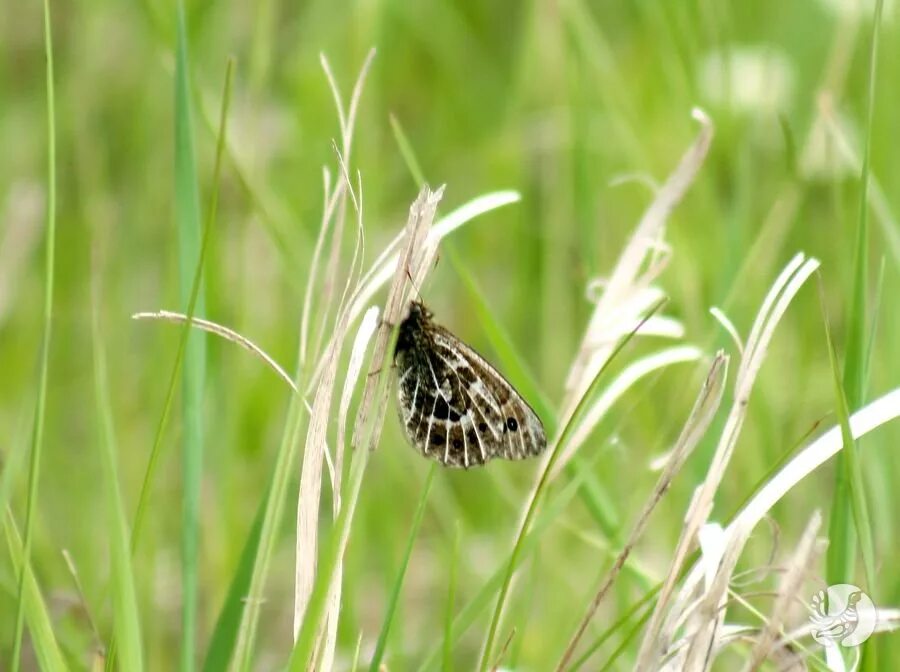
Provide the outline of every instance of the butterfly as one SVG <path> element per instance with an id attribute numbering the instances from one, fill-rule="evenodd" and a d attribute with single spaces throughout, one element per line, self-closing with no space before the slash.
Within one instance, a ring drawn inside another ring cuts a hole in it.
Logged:
<path id="1" fill-rule="evenodd" d="M 393 357 L 398 377 L 399 416 L 409 442 L 426 457 L 437 460 L 445 466 L 468 468 L 482 465 L 494 458 L 517 460 L 539 455 L 546 447 L 546 437 L 540 418 L 507 380 L 480 355 L 450 332 L 432 321 L 432 314 L 421 302 L 413 301 L 400 325 Z"/>

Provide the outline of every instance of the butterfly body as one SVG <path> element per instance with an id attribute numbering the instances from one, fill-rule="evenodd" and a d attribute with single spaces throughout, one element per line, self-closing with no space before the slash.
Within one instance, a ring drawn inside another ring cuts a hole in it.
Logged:
<path id="1" fill-rule="evenodd" d="M 540 419 L 508 381 L 481 356 L 446 329 L 434 323 L 427 308 L 419 302 L 413 302 L 400 326 L 394 356 L 399 383 L 398 392 L 400 421 L 411 444 L 426 457 L 437 460 L 446 466 L 469 468 L 482 465 L 493 458 L 522 459 L 540 454 L 546 448 L 546 438 Z"/>

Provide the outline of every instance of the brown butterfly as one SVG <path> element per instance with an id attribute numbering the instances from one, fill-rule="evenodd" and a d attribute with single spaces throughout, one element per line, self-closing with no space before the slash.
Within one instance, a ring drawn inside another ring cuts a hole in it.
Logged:
<path id="1" fill-rule="evenodd" d="M 425 456 L 437 460 L 446 466 L 463 467 L 479 466 L 496 457 L 517 460 L 540 454 L 546 448 L 546 436 L 539 417 L 506 379 L 481 356 L 447 330 L 433 322 L 431 313 L 421 302 L 412 302 L 407 315 L 400 324 L 394 355 L 399 381 L 398 391 L 400 419 L 410 443 Z"/>

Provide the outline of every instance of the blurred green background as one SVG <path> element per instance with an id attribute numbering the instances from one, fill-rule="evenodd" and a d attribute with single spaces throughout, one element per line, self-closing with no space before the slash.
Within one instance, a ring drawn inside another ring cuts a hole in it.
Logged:
<path id="1" fill-rule="evenodd" d="M 378 49 L 361 101 L 351 165 L 363 178 L 367 265 L 400 228 L 417 190 L 391 129 L 390 114 L 404 130 L 430 183 L 447 184 L 442 213 L 488 190 L 518 189 L 523 200 L 466 225 L 449 241 L 550 400 L 556 403 L 591 309 L 585 286 L 608 273 L 653 193 L 648 180 L 663 181 L 698 131 L 689 111 L 701 105 L 717 127 L 710 154 L 668 229 L 672 260 L 661 282 L 688 341 L 710 351 L 732 345 L 707 310 L 720 305 L 745 337 L 768 286 L 797 250 L 822 260 L 820 279 L 839 355 L 844 351 L 853 282 L 873 4 L 838 0 L 730 3 L 648 0 L 633 2 L 277 2 L 188 2 L 186 6 L 198 176 L 204 213 L 212 185 L 216 123 L 227 57 L 237 58 L 229 142 L 205 276 L 205 316 L 242 332 L 293 371 L 303 294 L 322 209 L 322 165 L 336 172 L 333 148 L 340 127 L 318 55 L 326 54 L 346 100 L 369 48 Z M 72 666 L 86 666 L 97 643 L 90 619 L 107 642 L 110 625 L 109 565 L 91 365 L 91 283 L 97 281 L 125 510 L 131 521 L 179 340 L 176 326 L 131 321 L 134 311 L 179 308 L 174 192 L 174 3 L 52 2 L 58 139 L 58 224 L 54 330 L 50 353 L 46 430 L 32 558 L 58 636 Z M 647 462 L 672 446 L 706 367 L 679 365 L 642 384 L 608 415 L 583 453 L 593 457 L 620 540 L 612 542 L 577 498 L 546 536 L 510 602 L 518 629 L 508 655 L 524 669 L 546 669 L 555 662 L 606 566 L 656 479 Z M 38 377 L 44 268 L 47 133 L 41 5 L 5 1 L 0 34 L 0 461 L 29 440 Z M 199 562 L 198 651 L 204 651 L 272 466 L 285 419 L 289 391 L 270 371 L 232 345 L 209 337 L 204 408 L 205 430 Z M 388 646 L 389 670 L 414 669 L 440 641 L 455 529 L 461 529 L 457 605 L 474 595 L 508 548 L 535 465 L 496 463 L 484 470 L 437 473 Z M 797 445 L 816 423 L 835 424 L 834 399 L 817 284 L 810 282 L 781 323 L 753 396 L 744 432 L 715 505 L 719 521 L 735 510 L 772 465 Z M 370 460 L 348 552 L 337 669 L 346 669 L 360 635 L 364 662 L 374 645 L 428 466 L 405 442 L 391 410 L 380 447 Z M 895 3 L 887 3 L 882 26 L 872 128 L 868 317 L 877 313 L 867 397 L 879 396 L 900 381 L 899 234 L 900 28 Z M 175 405 L 135 573 L 149 669 L 174 669 L 180 649 L 181 418 Z M 876 605 L 900 604 L 900 575 L 892 567 L 899 540 L 897 426 L 863 441 L 862 456 L 880 576 Z M 294 487 L 267 587 L 257 657 L 260 669 L 278 669 L 291 649 Z M 636 562 L 649 577 L 662 578 L 682 525 L 683 514 L 716 443 L 708 439 L 685 468 L 638 550 Z M 834 478 L 830 462 L 773 510 L 776 535 L 762 528 L 744 559 L 748 567 L 765 564 L 774 538 L 779 554 L 788 554 L 815 507 L 829 512 Z M 454 265 L 443 256 L 422 292 L 440 322 L 495 359 Z M 0 553 L 0 658 L 12 651 L 17 579 L 5 550 Z M 598 631 L 644 593 L 645 578 L 627 574 L 596 620 Z M 459 669 L 472 667 L 487 622 L 484 614 L 455 648 Z M 24 524 L 26 469 L 21 469 L 9 501 L 19 526 Z M 86 610 L 60 552 L 70 552 L 85 592 Z M 900 642 L 887 635 L 883 661 L 900 655 Z"/>

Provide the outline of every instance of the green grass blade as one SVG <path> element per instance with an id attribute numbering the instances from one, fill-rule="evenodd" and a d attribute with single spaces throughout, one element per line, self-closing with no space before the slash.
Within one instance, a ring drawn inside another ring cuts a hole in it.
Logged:
<path id="1" fill-rule="evenodd" d="M 7 508 L 4 525 L 8 546 L 14 569 L 22 573 L 21 591 L 19 603 L 20 609 L 28 623 L 33 648 L 41 669 L 50 672 L 63 672 L 68 669 L 55 638 L 53 624 L 38 585 L 31 568 L 25 565 L 22 544 L 11 513 Z M 12 669 L 16 669 L 18 657 L 14 659 Z"/>
<path id="2" fill-rule="evenodd" d="M 566 669 L 570 672 L 574 672 L 582 667 L 604 643 L 625 626 L 639 610 L 646 606 L 662 587 L 662 583 L 659 583 L 628 609 L 622 615 L 612 626 L 603 632 L 585 649 L 584 653 L 571 663 Z M 642 628 L 652 614 L 652 608 L 648 608 L 636 623 L 638 629 Z"/>
<path id="3" fill-rule="evenodd" d="M 873 595 L 877 594 L 875 579 L 874 545 L 871 522 L 865 495 L 866 490 L 862 474 L 862 468 L 850 426 L 850 410 L 840 376 L 840 369 L 831 336 L 829 322 L 825 315 L 825 330 L 829 359 L 833 376 L 836 412 L 840 423 L 844 454 L 843 467 L 847 470 L 843 478 L 849 485 L 850 503 L 856 532 L 860 539 L 859 549 L 862 556 L 866 580 L 866 591 Z M 874 647 L 867 647 L 866 652 L 869 660 L 874 653 Z M 873 669 L 871 659 L 866 662 Z M 824 295 L 822 301 L 824 314 Z"/>
<path id="4" fill-rule="evenodd" d="M 460 524 L 457 519 L 455 529 L 453 545 L 449 566 L 449 576 L 446 613 L 444 625 L 443 654 L 443 672 L 453 672 L 453 615 L 455 606 L 461 532 Z"/>
<path id="5" fill-rule="evenodd" d="M 513 575 L 518 565 L 522 544 L 537 511 L 537 507 L 562 447 L 568 442 L 570 436 L 582 414 L 588 400 L 594 396 L 607 369 L 624 347 L 647 320 L 661 308 L 666 299 L 662 299 L 653 306 L 638 326 L 627 336 L 620 341 L 589 385 L 585 394 L 579 399 L 574 411 L 562 431 L 554 446 L 529 503 L 522 525 L 516 539 L 497 600 L 483 649 L 479 670 L 485 672 L 492 658 L 492 648 L 504 607 L 511 585 Z"/>
<path id="6" fill-rule="evenodd" d="M 155 432 L 154 442 L 143 479 L 131 537 L 131 553 L 135 553 L 140 540 L 150 495 L 155 478 L 162 447 L 162 441 L 173 401 L 177 382 L 191 330 L 189 321 L 186 321 L 181 330 L 174 364 L 172 369 L 161 416 Z M 202 275 L 209 239 L 211 227 L 214 220 L 218 196 L 218 187 L 226 135 L 226 124 L 230 102 L 234 62 L 230 59 L 227 66 L 225 87 L 223 98 L 216 158 L 214 184 L 211 200 L 211 204 L 205 224 L 199 257 L 196 262 L 186 313 L 188 318 L 193 317 L 199 300 Z"/>
<path id="7" fill-rule="evenodd" d="M 203 387 L 205 375 L 206 341 L 202 332 L 192 330 L 187 339 L 182 374 L 182 480 L 183 484 L 181 578 L 182 619 L 181 628 L 181 670 L 194 670 L 195 659 L 198 581 L 197 566 L 199 527 L 199 506 L 202 472 L 203 440 Z M 177 2 L 177 36 L 175 90 L 175 206 L 179 248 L 179 281 L 181 302 L 186 308 L 191 301 L 193 271 L 200 257 L 201 243 L 201 224 L 192 125 L 192 106 L 189 77 L 189 59 L 183 2 Z M 203 292 L 201 287 L 195 309 L 201 316 L 204 311 Z"/>
<path id="8" fill-rule="evenodd" d="M 261 501 L 252 526 L 247 536 L 237 568 L 232 578 L 224 604 L 221 610 L 206 653 L 203 672 L 223 672 L 227 669 L 236 646 L 244 605 L 244 599 L 249 590 L 255 560 L 258 550 L 265 513 L 268 507 L 271 491 L 271 484 Z"/>
<path id="9" fill-rule="evenodd" d="M 868 197 L 872 126 L 874 110 L 879 30 L 884 0 L 876 0 L 870 50 L 867 108 L 859 203 L 859 216 L 855 242 L 854 279 L 850 313 L 848 317 L 848 330 L 843 382 L 844 393 L 850 410 L 858 409 L 864 402 L 866 373 L 865 368 L 866 352 L 868 273 Z M 853 446 L 840 452 L 837 459 L 835 492 L 830 518 L 826 573 L 829 584 L 853 582 L 856 539 L 856 532 L 853 527 L 852 483 L 848 479 L 852 468 L 846 463 L 857 450 L 854 442 Z"/>
<path id="10" fill-rule="evenodd" d="M 302 396 L 294 394 L 291 398 L 282 439 L 277 455 L 270 488 L 270 494 L 264 506 L 265 510 L 248 591 L 242 598 L 243 607 L 234 658 L 237 669 L 248 671 L 252 669 L 253 655 L 264 586 L 283 517 L 288 487 L 293 473 L 293 465 L 296 454 L 295 448 L 301 434 L 304 409 Z"/>
<path id="11" fill-rule="evenodd" d="M 414 545 L 424 514 L 429 494 L 437 468 L 437 463 L 432 463 L 425 481 L 422 491 L 414 516 L 413 521 L 403 559 L 389 599 L 382 627 L 370 665 L 370 672 L 376 672 L 380 669 L 381 661 L 383 657 L 391 627 Z"/>
<path id="12" fill-rule="evenodd" d="M 393 134 L 405 163 L 417 187 L 421 189 L 426 183 L 425 177 L 412 146 L 407 137 L 400 123 L 394 115 L 390 113 L 389 118 Z"/>
<path id="13" fill-rule="evenodd" d="M 536 549 L 542 534 L 550 525 L 569 505 L 579 491 L 601 455 L 603 451 L 597 451 L 590 458 L 579 463 L 579 470 L 569 482 L 551 497 L 544 509 L 538 516 L 530 532 L 524 540 L 521 550 L 521 558 L 525 559 Z M 487 579 L 478 592 L 459 613 L 453 621 L 451 628 L 451 646 L 473 625 L 478 617 L 489 607 L 491 599 L 502 585 L 504 575 L 511 557 L 511 553 L 502 559 L 494 573 Z M 419 672 L 436 669 L 442 648 L 436 644 L 427 653 L 423 662 L 418 668 Z"/>
<path id="14" fill-rule="evenodd" d="M 454 248 L 447 240 L 442 245 L 445 256 L 450 262 L 468 295 L 468 305 L 478 319 L 501 363 L 504 374 L 535 409 L 543 421 L 548 435 L 554 434 L 556 427 L 556 415 L 552 405 L 528 368 L 508 333 L 496 317 L 496 312 L 491 310 L 484 295 L 473 276 Z"/>
<path id="15" fill-rule="evenodd" d="M 24 605 L 26 578 L 30 573 L 30 566 L 34 513 L 37 502 L 45 420 L 50 341 L 52 332 L 53 312 L 56 224 L 56 155 L 55 98 L 52 37 L 49 0 L 44 0 L 43 8 L 45 52 L 46 60 L 45 81 L 47 101 L 47 145 L 48 149 L 47 222 L 44 277 L 43 331 L 40 355 L 39 379 L 30 458 L 23 548 L 19 576 L 18 598 L 13 649 L 12 670 L 18 672 L 21 660 L 21 651 L 25 620 Z"/>
<path id="16" fill-rule="evenodd" d="M 105 357 L 97 313 L 99 309 L 95 296 L 92 324 L 92 334 L 95 402 L 98 419 L 101 430 L 100 455 L 106 501 L 107 526 L 112 573 L 113 624 L 115 648 L 110 648 L 110 662 L 115 649 L 119 658 L 121 669 L 138 672 L 143 670 L 143 651 L 140 624 L 126 518 L 119 482 L 115 439 Z"/>

